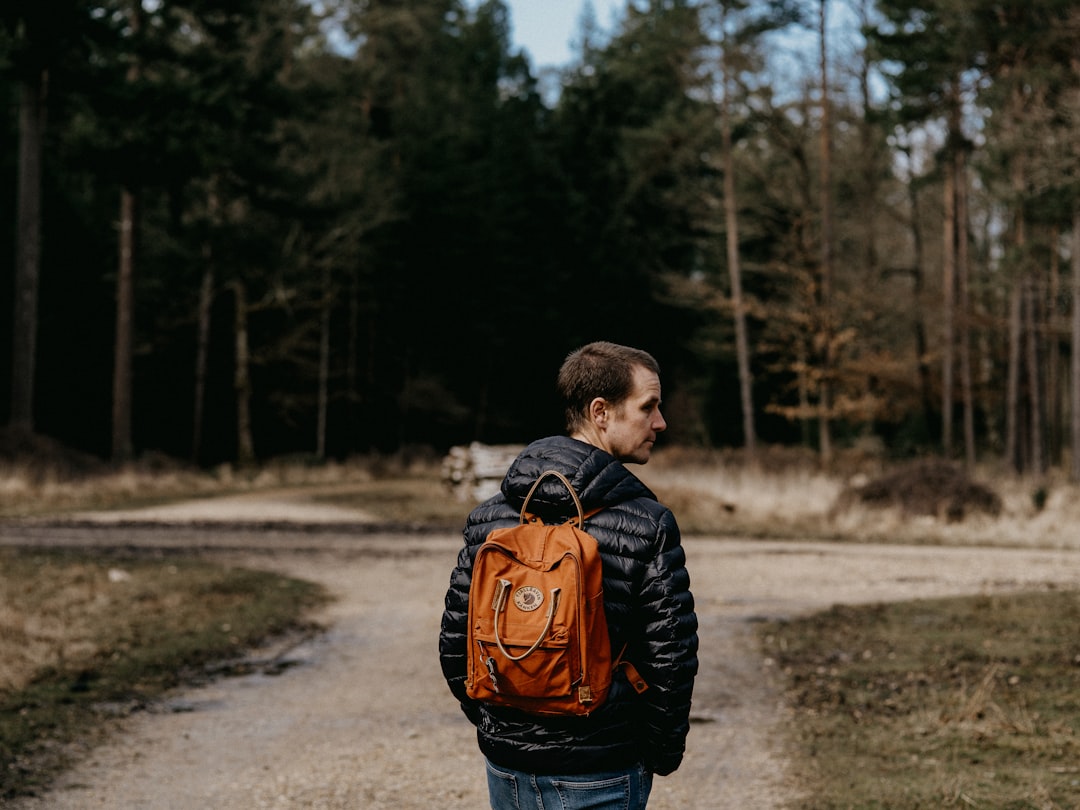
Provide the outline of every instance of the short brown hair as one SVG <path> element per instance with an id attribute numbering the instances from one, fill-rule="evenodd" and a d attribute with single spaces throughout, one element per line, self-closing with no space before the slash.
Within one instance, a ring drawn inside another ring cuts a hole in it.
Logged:
<path id="1" fill-rule="evenodd" d="M 633 392 L 635 366 L 641 366 L 659 375 L 660 371 L 657 361 L 646 351 L 605 341 L 598 341 L 586 345 L 570 353 L 566 358 L 559 372 L 557 380 L 557 391 L 564 404 L 567 433 L 573 433 L 584 423 L 589 405 L 595 398 L 600 397 L 617 406 L 626 400 Z"/>

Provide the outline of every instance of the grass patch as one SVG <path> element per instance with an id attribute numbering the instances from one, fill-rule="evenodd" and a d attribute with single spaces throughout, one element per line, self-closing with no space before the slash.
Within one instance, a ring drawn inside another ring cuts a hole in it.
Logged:
<path id="1" fill-rule="evenodd" d="M 327 598 L 318 586 L 271 573 L 232 568 L 187 558 L 103 555 L 99 553 L 0 549 L 0 799 L 28 793 L 44 785 L 69 763 L 74 747 L 95 740 L 108 725 L 108 720 L 146 705 L 170 687 L 205 679 L 208 665 L 241 656 L 244 651 L 276 634 L 304 626 L 303 614 Z"/>
<path id="2" fill-rule="evenodd" d="M 315 496 L 315 501 L 361 510 L 371 515 L 381 523 L 416 525 L 430 528 L 459 531 L 472 505 L 457 500 L 435 475 L 374 480 L 339 493 Z"/>
<path id="3" fill-rule="evenodd" d="M 967 807 L 1004 809 L 1080 807 L 1080 646 L 1075 633 L 1080 623 L 1080 593 L 1038 592 L 834 608 L 811 616 L 762 625 L 764 651 L 781 672 L 795 723 L 789 730 L 796 777 L 807 787 L 808 800 L 799 804 L 802 810 Z"/>

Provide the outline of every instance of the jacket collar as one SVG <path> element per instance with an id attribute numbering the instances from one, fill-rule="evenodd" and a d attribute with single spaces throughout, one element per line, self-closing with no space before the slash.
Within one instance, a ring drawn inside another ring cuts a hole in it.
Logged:
<path id="1" fill-rule="evenodd" d="M 525 497 L 539 475 L 553 468 L 568 477 L 578 494 L 585 511 L 612 506 L 642 496 L 656 501 L 656 496 L 619 461 L 604 450 L 566 436 L 554 436 L 532 442 L 512 463 L 502 483 L 501 490 L 508 503 L 520 510 Z M 575 511 L 571 496 L 557 479 L 551 477 L 543 482 L 530 503 L 530 511 L 545 515 L 569 515 Z"/>

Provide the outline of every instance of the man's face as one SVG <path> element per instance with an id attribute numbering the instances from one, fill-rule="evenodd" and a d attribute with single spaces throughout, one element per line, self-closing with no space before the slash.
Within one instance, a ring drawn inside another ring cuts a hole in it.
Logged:
<path id="1" fill-rule="evenodd" d="M 666 423 L 660 411 L 661 389 L 659 378 L 655 373 L 642 366 L 636 366 L 634 370 L 634 386 L 631 395 L 621 404 L 608 409 L 604 435 L 605 449 L 621 461 L 643 464 L 649 460 L 657 434 L 666 429 Z"/>

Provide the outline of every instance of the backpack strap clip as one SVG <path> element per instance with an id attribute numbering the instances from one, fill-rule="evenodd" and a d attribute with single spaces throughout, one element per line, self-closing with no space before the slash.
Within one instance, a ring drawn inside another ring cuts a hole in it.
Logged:
<path id="1" fill-rule="evenodd" d="M 639 694 L 641 694 L 648 690 L 649 686 L 633 664 L 623 658 L 628 645 L 624 644 L 612 666 L 613 671 L 621 668 L 630 686 Z"/>

